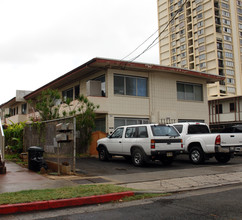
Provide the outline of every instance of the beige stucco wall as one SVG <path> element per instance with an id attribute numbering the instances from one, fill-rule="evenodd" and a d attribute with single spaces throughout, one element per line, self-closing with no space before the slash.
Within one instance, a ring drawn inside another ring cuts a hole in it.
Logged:
<path id="1" fill-rule="evenodd" d="M 185 76 L 178 74 L 155 72 L 139 72 L 120 70 L 114 70 L 110 69 L 106 74 L 106 97 L 88 97 L 90 101 L 100 105 L 100 107 L 96 113 L 105 113 L 108 115 L 107 120 L 107 127 L 114 127 L 114 118 L 117 117 L 146 118 L 150 119 L 150 122 L 157 123 L 161 123 L 163 119 L 169 118 L 178 121 L 178 119 L 190 119 L 205 120 L 208 124 L 208 110 L 207 99 L 206 82 L 198 78 Z M 122 74 L 132 76 L 148 77 L 148 97 L 126 96 L 114 94 L 113 79 L 114 74 Z M 203 84 L 203 101 L 177 101 L 177 96 L 176 81 L 195 83 Z M 86 80 L 83 80 L 84 83 Z"/>

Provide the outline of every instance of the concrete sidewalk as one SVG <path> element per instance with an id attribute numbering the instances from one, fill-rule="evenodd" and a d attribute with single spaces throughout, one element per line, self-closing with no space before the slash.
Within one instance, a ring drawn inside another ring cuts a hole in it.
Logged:
<path id="1" fill-rule="evenodd" d="M 234 184 L 238 184 L 242 183 L 242 172 L 233 172 L 235 173 L 217 174 L 203 175 L 191 177 L 186 177 L 167 179 L 163 180 L 147 181 L 142 182 L 119 184 L 122 186 L 148 192 L 157 192 L 163 193 L 174 192 L 178 192 L 205 188 L 222 186 Z"/>
<path id="2" fill-rule="evenodd" d="M 213 167 L 204 167 L 181 169 L 177 170 L 169 169 L 160 171 L 131 174 L 127 174 L 113 175 L 89 177 L 85 176 L 72 176 L 58 177 L 51 179 L 45 176 L 38 174 L 11 162 L 6 162 L 7 170 L 7 174 L 0 175 L 0 193 L 34 189 L 41 189 L 54 188 L 84 184 L 91 184 L 87 180 L 93 178 L 105 180 L 105 183 L 114 184 L 142 191 L 138 193 L 146 192 L 169 193 L 200 189 L 211 187 L 215 187 L 234 184 L 242 184 L 242 165 L 228 165 Z M 46 201 L 43 207 L 52 208 L 62 207 L 69 206 L 72 204 L 90 204 L 99 203 L 102 201 L 106 202 L 118 199 L 126 195 L 103 195 L 101 201 L 97 196 L 93 196 L 90 198 L 84 199 L 85 203 L 79 197 L 78 201 L 66 200 L 55 202 L 57 201 Z M 16 212 L 24 211 L 24 210 L 28 211 L 27 207 L 34 207 L 34 209 L 30 208 L 30 210 L 40 210 L 42 209 L 38 202 L 31 204 L 22 204 L 12 205 L 9 209 L 11 214 L 15 210 L 19 210 Z M 128 197 L 134 193 L 132 192 L 128 192 Z M 56 202 L 60 206 L 55 206 Z M 3 206 L 1 210 L 5 210 Z"/>

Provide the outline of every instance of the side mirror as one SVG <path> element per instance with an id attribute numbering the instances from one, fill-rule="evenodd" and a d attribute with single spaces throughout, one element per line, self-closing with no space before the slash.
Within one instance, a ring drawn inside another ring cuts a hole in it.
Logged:
<path id="1" fill-rule="evenodd" d="M 110 132 L 110 134 L 107 134 L 107 138 L 110 138 L 113 132 Z"/>

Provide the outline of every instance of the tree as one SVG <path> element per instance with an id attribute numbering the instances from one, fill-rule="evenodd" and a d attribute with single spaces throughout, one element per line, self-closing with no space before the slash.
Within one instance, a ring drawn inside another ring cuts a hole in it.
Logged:
<path id="1" fill-rule="evenodd" d="M 68 98 L 66 100 L 62 100 L 60 105 L 56 105 L 57 101 L 61 99 L 58 90 L 53 90 L 49 89 L 42 92 L 40 96 L 37 97 L 36 107 L 36 111 L 38 111 L 41 117 L 42 121 L 50 120 L 59 118 L 63 118 L 71 116 L 76 116 L 77 122 L 77 128 L 80 132 L 81 140 L 81 145 L 86 147 L 90 144 L 92 131 L 95 126 L 95 112 L 99 107 L 99 105 L 95 105 L 82 95 L 78 97 L 73 101 Z"/>
<path id="2" fill-rule="evenodd" d="M 60 99 L 60 95 L 58 90 L 54 90 L 48 89 L 43 91 L 42 90 L 41 96 L 40 94 L 37 98 L 35 111 L 36 110 L 40 114 L 42 122 L 43 121 L 55 119 L 60 117 L 59 113 L 60 105 L 57 104 Z"/>

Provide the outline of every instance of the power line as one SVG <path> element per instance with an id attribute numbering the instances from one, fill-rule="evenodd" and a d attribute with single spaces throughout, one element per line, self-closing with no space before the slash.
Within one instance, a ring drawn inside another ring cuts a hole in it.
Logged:
<path id="1" fill-rule="evenodd" d="M 137 50 L 145 43 L 152 37 L 155 35 L 153 34 L 157 34 L 155 33 L 159 31 L 157 30 L 151 35 L 143 42 L 131 52 L 123 58 L 122 57 L 121 61 L 128 57 L 132 54 Z"/>
<path id="2" fill-rule="evenodd" d="M 151 44 L 142 52 L 138 55 L 129 61 L 129 62 L 133 62 L 135 60 L 150 49 L 155 45 L 153 45 L 157 39 L 162 35 L 160 34 L 163 34 L 168 27 L 169 25 L 174 19 L 181 10 L 185 4 L 186 4 L 188 0 L 185 0 L 185 1 L 181 6 L 176 12 L 173 16 L 169 21 L 165 27 L 155 39 L 156 40 L 153 40 Z"/>

